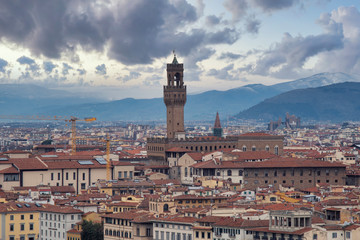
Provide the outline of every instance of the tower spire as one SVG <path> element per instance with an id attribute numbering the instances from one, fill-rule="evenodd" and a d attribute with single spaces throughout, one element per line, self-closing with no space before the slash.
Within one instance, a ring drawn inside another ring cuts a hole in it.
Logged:
<path id="1" fill-rule="evenodd" d="M 213 131 L 213 135 L 217 137 L 222 137 L 222 131 L 219 115 L 219 113 L 217 112 L 215 121 Z"/>
<path id="2" fill-rule="evenodd" d="M 173 53 L 174 57 L 172 63 L 173 64 L 178 64 L 178 62 L 176 56 L 175 50 L 173 50 Z"/>

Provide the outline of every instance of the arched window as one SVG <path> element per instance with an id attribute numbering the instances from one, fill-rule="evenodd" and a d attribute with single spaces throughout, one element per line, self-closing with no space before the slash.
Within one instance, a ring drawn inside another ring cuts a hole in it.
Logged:
<path id="1" fill-rule="evenodd" d="M 168 204 L 164 204 L 163 209 L 164 212 L 168 212 L 169 211 L 169 207 Z"/>
<path id="2" fill-rule="evenodd" d="M 212 151 L 212 146 L 211 147 L 210 145 L 209 150 Z"/>
<path id="3" fill-rule="evenodd" d="M 243 176 L 243 170 L 239 170 L 239 176 Z"/>
<path id="4" fill-rule="evenodd" d="M 112 230 L 109 230 L 109 236 L 112 236 Z"/>
<path id="5" fill-rule="evenodd" d="M 279 155 L 279 147 L 276 145 L 274 149 L 274 153 L 277 155 Z"/>
<path id="6" fill-rule="evenodd" d="M 232 176 L 232 170 L 228 170 L 227 173 L 228 176 Z"/>
<path id="7" fill-rule="evenodd" d="M 256 146 L 254 144 L 252 147 L 252 151 L 256 151 Z"/>
<path id="8" fill-rule="evenodd" d="M 267 145 L 265 148 L 266 151 L 270 151 L 270 147 Z"/>
<path id="9" fill-rule="evenodd" d="M 245 152 L 247 151 L 247 147 L 245 145 L 242 147 L 242 151 Z"/>
<path id="10" fill-rule="evenodd" d="M 105 235 L 106 235 L 110 234 L 108 233 L 108 229 L 105 229 Z"/>
<path id="11" fill-rule="evenodd" d="M 117 237 L 120 237 L 120 231 L 117 231 Z"/>

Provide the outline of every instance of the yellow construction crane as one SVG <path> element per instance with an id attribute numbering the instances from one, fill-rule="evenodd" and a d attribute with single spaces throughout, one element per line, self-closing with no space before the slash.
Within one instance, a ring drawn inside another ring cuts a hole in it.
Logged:
<path id="1" fill-rule="evenodd" d="M 107 134 L 106 133 L 106 138 L 104 139 L 99 138 L 95 138 L 79 137 L 79 139 L 92 140 L 103 142 L 107 143 L 106 144 L 106 179 L 107 181 L 111 180 L 111 169 L 110 152 L 110 143 L 112 142 L 123 141 L 125 140 L 114 139 L 110 139 L 109 135 Z"/>
<path id="2" fill-rule="evenodd" d="M 91 122 L 96 120 L 97 119 L 93 117 L 81 119 L 71 116 L 72 117 L 53 116 L 31 116 L 11 115 L 0 115 L 0 119 L 6 119 L 25 120 L 50 120 L 48 121 L 56 120 L 60 120 L 68 122 L 71 122 L 71 130 L 72 134 L 71 139 L 71 145 L 72 149 L 71 154 L 72 155 L 76 153 L 76 122 L 79 121 Z"/>

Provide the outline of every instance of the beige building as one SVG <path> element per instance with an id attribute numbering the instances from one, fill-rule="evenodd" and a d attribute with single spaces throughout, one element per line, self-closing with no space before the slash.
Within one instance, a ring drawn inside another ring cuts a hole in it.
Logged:
<path id="1" fill-rule="evenodd" d="M 142 222 L 147 222 L 152 216 L 146 211 L 132 211 L 130 212 L 126 212 L 116 213 L 110 214 L 103 216 L 104 230 L 104 240 L 119 239 L 127 240 L 130 239 L 152 239 L 152 225 L 150 222 L 143 227 L 141 225 Z"/>

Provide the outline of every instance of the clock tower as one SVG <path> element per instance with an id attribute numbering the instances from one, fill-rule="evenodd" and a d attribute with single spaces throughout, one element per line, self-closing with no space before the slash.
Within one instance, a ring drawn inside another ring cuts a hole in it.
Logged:
<path id="1" fill-rule="evenodd" d="M 178 63 L 175 52 L 173 50 L 174 56 L 172 63 L 167 64 L 167 85 L 164 86 L 164 102 L 166 106 L 167 124 L 167 138 L 172 139 L 185 139 L 184 120 L 184 106 L 186 102 L 186 87 L 183 82 L 183 70 L 184 72 L 183 64 Z"/>

